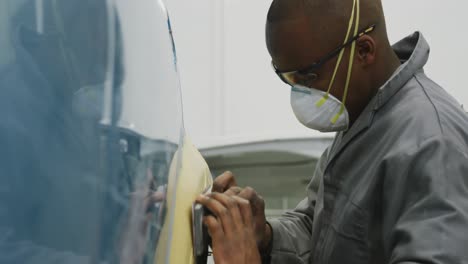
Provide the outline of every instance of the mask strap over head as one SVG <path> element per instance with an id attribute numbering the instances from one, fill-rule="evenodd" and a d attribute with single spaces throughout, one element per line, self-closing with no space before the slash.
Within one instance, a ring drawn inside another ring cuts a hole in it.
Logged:
<path id="1" fill-rule="evenodd" d="M 334 124 L 338 121 L 339 117 L 344 113 L 345 109 L 345 105 L 348 92 L 349 85 L 352 73 L 353 58 L 354 58 L 356 42 L 354 41 L 351 46 L 349 65 L 348 70 L 343 97 L 343 98 L 339 112 L 331 119 L 331 123 Z M 343 43 L 344 45 L 351 38 L 350 33 L 356 16 L 356 21 L 354 29 L 354 35 L 357 35 L 359 27 L 360 17 L 360 0 L 353 0 L 353 4 L 352 11 L 345 39 Z M 339 54 L 339 55 L 327 92 L 323 98 L 316 103 L 316 107 L 321 107 L 329 98 L 330 91 L 333 86 L 336 76 L 344 54 L 345 49 L 342 49 Z"/>

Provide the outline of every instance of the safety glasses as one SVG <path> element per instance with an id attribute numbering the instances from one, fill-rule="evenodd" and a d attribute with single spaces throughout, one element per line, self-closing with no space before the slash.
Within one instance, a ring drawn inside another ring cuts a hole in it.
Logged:
<path id="1" fill-rule="evenodd" d="M 315 72 L 327 62 L 335 57 L 345 48 L 364 35 L 370 33 L 375 30 L 376 24 L 374 24 L 359 32 L 359 33 L 349 40 L 332 51 L 321 59 L 314 63 L 309 66 L 299 70 L 293 71 L 279 71 L 272 61 L 272 65 L 276 73 L 281 80 L 287 84 L 293 86 L 299 84 L 299 85 L 308 86 L 312 82 L 318 79 L 318 74 Z"/>

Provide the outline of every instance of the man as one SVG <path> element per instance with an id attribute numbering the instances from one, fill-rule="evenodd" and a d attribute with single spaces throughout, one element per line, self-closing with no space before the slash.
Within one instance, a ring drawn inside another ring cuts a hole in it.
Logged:
<path id="1" fill-rule="evenodd" d="M 292 86 L 291 103 L 298 120 L 307 127 L 321 131 L 338 131 L 333 143 L 322 156 L 307 190 L 308 196 L 291 212 L 266 223 L 263 200 L 253 189 L 237 187 L 234 176 L 227 172 L 215 180 L 214 191 L 225 193 L 199 198 L 217 217 L 207 219 L 209 231 L 218 235 L 213 241 L 214 257 L 222 263 L 260 263 L 254 249 L 231 245 L 235 243 L 225 231 L 234 230 L 239 218 L 241 199 L 249 200 L 253 222 L 244 223 L 245 230 L 253 229 L 252 234 L 241 232 L 245 242 L 255 239 L 264 262 L 279 263 L 406 263 L 456 264 L 468 262 L 468 117 L 458 103 L 445 91 L 425 75 L 423 68 L 429 57 L 429 46 L 421 33 L 417 32 L 394 45 L 389 45 L 381 0 L 274 0 L 269 10 L 266 28 L 266 41 L 276 73 L 287 85 Z M 237 258 L 244 262 L 233 262 L 229 256 L 237 249 Z"/>

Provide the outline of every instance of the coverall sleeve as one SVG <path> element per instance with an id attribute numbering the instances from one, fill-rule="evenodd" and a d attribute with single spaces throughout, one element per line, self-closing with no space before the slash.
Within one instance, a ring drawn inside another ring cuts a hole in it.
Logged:
<path id="1" fill-rule="evenodd" d="M 27 234 L 33 235 L 33 230 L 41 227 L 36 226 L 34 219 L 34 213 L 33 206 L 37 198 L 34 193 L 34 183 L 30 180 L 37 175 L 30 175 L 34 166 L 34 160 L 30 151 L 23 151 L 28 149 L 28 142 L 25 137 L 21 137 L 20 133 L 9 128 L 0 126 L 0 240 L 0 264 L 40 264 L 44 263 L 53 264 L 85 264 L 90 262 L 89 257 L 78 256 L 70 252 L 62 252 L 42 246 L 33 241 Z"/>
<path id="2" fill-rule="evenodd" d="M 327 160 L 328 149 L 319 160 L 312 179 L 307 188 L 307 197 L 299 203 L 297 207 L 292 211 L 286 213 L 278 219 L 271 219 L 268 221 L 273 230 L 273 239 L 270 256 L 272 264 L 287 263 L 293 264 L 300 263 L 307 263 L 311 253 L 312 228 L 313 226 L 314 212 L 318 190 Z"/>
<path id="3" fill-rule="evenodd" d="M 386 169 L 383 187 L 383 245 L 390 264 L 468 264 L 468 150 L 448 138 L 438 136 L 426 140 L 420 145 L 401 153 L 393 153 L 384 161 Z"/>

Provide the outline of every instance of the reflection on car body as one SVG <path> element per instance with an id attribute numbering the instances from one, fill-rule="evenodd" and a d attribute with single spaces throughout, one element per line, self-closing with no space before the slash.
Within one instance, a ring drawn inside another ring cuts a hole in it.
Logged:
<path id="1" fill-rule="evenodd" d="M 188 252 L 186 264 L 193 261 L 190 232 L 181 237 L 173 230 L 190 230 L 190 214 L 186 215 L 188 207 L 180 201 L 178 193 L 186 180 L 198 182 L 199 186 L 190 185 L 194 194 L 211 181 L 209 173 L 205 174 L 206 164 L 185 135 L 183 124 L 178 74 L 169 20 L 166 9 L 161 1 L 141 0 L 136 5 L 133 1 L 95 0 L 56 1 L 52 0 L 8 0 L 0 2 L 0 35 L 5 46 L 0 52 L 0 181 L 0 263 L 176 263 L 182 252 Z M 191 179 L 182 168 L 200 168 L 200 173 Z M 185 248 L 173 248 L 174 243 L 184 244 Z"/>

